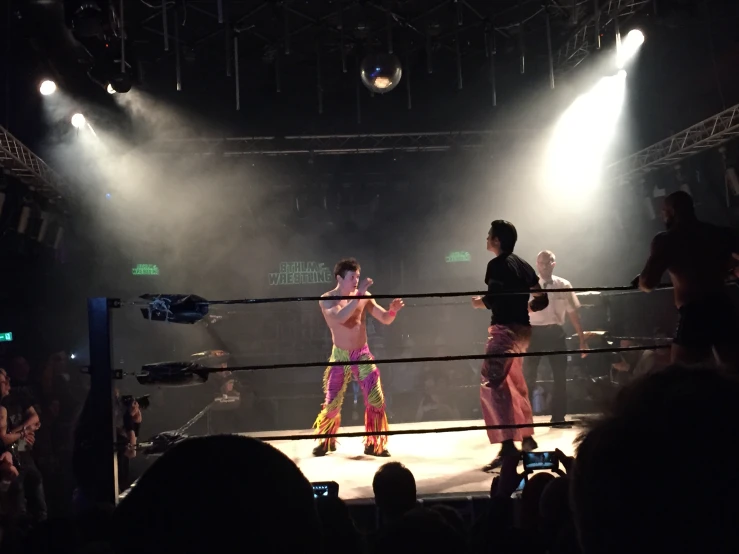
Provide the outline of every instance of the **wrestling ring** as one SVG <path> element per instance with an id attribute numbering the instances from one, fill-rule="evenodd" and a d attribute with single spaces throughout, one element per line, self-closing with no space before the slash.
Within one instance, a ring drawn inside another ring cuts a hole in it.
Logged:
<path id="1" fill-rule="evenodd" d="M 533 425 L 482 425 L 480 420 L 467 419 L 410 423 L 394 423 L 391 415 L 389 431 L 368 432 L 362 427 L 349 425 L 330 437 L 339 439 L 336 450 L 321 458 L 311 455 L 317 439 L 329 438 L 309 428 L 310 420 L 303 429 L 242 433 L 270 443 L 293 460 L 311 482 L 336 481 L 343 500 L 361 500 L 372 498 L 372 478 L 377 469 L 388 461 L 401 462 L 413 470 L 420 496 L 458 495 L 469 496 L 489 494 L 490 475 L 479 470 L 497 453 L 498 446 L 489 443 L 485 430 L 533 427 L 539 451 L 561 450 L 566 455 L 574 454 L 574 445 L 588 414 L 571 416 L 567 422 L 549 421 L 549 416 L 535 416 Z M 102 469 L 98 484 L 102 497 L 116 501 L 119 497 L 116 454 L 111 455 L 110 438 L 114 423 L 113 387 L 120 388 L 116 381 L 134 378 L 141 386 L 180 387 L 205 383 L 212 373 L 269 371 L 290 368 L 323 368 L 347 363 L 327 361 L 211 367 L 202 359 L 146 364 L 136 373 L 127 373 L 114 367 L 112 353 L 114 311 L 129 307 L 140 310 L 145 320 L 194 325 L 208 316 L 212 306 L 248 305 L 320 301 L 322 297 L 312 296 L 223 300 L 209 301 L 194 295 L 146 294 L 133 301 L 105 298 L 88 298 L 90 341 L 90 393 L 88 405 L 96 422 L 94 438 L 86 445 Z M 381 370 L 388 364 L 442 363 L 456 361 L 479 361 L 495 358 L 596 355 L 665 350 L 671 348 L 667 338 L 611 336 L 604 348 L 573 349 L 501 354 L 475 354 L 389 358 L 378 357 L 374 362 Z M 178 429 L 138 440 L 138 457 L 155 458 L 185 437 L 196 422 L 209 418 L 217 403 L 216 399 Z M 458 298 L 489 295 L 530 294 L 522 291 L 406 294 L 372 294 L 374 300 L 394 299 Z M 611 296 L 641 294 L 637 288 L 629 287 L 546 289 L 547 294 L 564 293 Z M 363 454 L 363 439 L 369 436 L 388 436 L 392 458 L 385 458 Z M 434 305 L 406 303 L 407 310 Z M 211 351 L 200 354 L 218 357 L 226 352 Z M 661 285 L 659 289 L 671 289 L 670 285 Z M 356 297 L 333 297 L 337 299 L 352 299 Z"/>

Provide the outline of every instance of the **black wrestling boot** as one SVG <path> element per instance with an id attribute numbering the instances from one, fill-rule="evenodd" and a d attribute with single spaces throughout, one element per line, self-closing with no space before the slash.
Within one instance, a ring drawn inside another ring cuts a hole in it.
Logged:
<path id="1" fill-rule="evenodd" d="M 512 440 L 506 440 L 501 444 L 501 449 L 496 457 L 493 461 L 482 468 L 483 471 L 490 472 L 501 467 L 502 463 L 504 457 L 520 455 L 519 450 L 515 446 Z"/>
<path id="2" fill-rule="evenodd" d="M 524 438 L 522 442 L 522 450 L 525 452 L 532 452 L 538 448 L 538 444 L 531 435 Z"/>
<path id="3" fill-rule="evenodd" d="M 369 455 L 377 457 L 390 457 L 391 455 L 387 449 L 384 449 L 378 453 L 377 453 L 372 445 L 367 445 L 365 448 L 364 453 L 365 455 Z"/>
<path id="4" fill-rule="evenodd" d="M 565 420 L 564 416 L 559 422 L 551 426 L 554 429 L 569 429 L 573 427 L 572 423 L 568 421 L 565 421 Z M 553 418 L 550 423 L 554 423 L 558 421 Z"/>
<path id="5" fill-rule="evenodd" d="M 325 456 L 329 452 L 336 452 L 336 446 L 335 442 L 325 443 L 327 442 L 323 442 L 318 445 L 313 449 L 312 453 L 314 457 L 320 457 Z"/>

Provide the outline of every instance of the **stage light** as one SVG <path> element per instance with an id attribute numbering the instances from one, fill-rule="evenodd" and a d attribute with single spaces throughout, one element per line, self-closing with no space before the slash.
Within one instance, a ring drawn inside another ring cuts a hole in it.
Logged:
<path id="1" fill-rule="evenodd" d="M 132 87 L 132 79 L 128 73 L 117 73 L 112 76 L 108 85 L 110 88 L 108 91 L 111 89 L 115 92 L 120 93 L 126 93 L 130 91 Z"/>
<path id="2" fill-rule="evenodd" d="M 86 122 L 85 118 L 82 114 L 78 113 L 77 113 L 72 116 L 71 121 L 72 124 L 75 128 L 80 129 L 85 126 Z"/>
<path id="3" fill-rule="evenodd" d="M 381 94 L 389 92 L 395 88 L 401 80 L 402 74 L 402 68 L 400 62 L 396 56 L 392 54 L 382 53 L 380 54 L 370 54 L 365 57 L 362 62 L 360 75 L 363 82 L 366 87 L 373 92 Z"/>
<path id="4" fill-rule="evenodd" d="M 106 89 L 109 94 L 115 94 L 116 92 L 115 90 L 110 83 L 108 83 Z"/>
<path id="5" fill-rule="evenodd" d="M 75 358 L 76 360 L 76 355 L 75 353 L 71 353 L 70 355 L 70 359 L 74 360 Z"/>
<path id="6" fill-rule="evenodd" d="M 616 57 L 616 65 L 618 69 L 623 69 L 628 62 L 634 57 L 645 40 L 644 34 L 639 29 L 633 29 L 628 33 L 626 37 L 621 43 L 617 50 Z"/>
<path id="7" fill-rule="evenodd" d="M 42 95 L 47 96 L 54 94 L 57 88 L 55 82 L 50 80 L 45 80 L 40 84 L 39 90 Z"/>

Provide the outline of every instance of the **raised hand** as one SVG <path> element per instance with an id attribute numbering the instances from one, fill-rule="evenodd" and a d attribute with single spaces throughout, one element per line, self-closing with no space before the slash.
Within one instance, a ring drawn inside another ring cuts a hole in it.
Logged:
<path id="1" fill-rule="evenodd" d="M 404 303 L 402 299 L 396 298 L 391 302 L 389 307 L 389 311 L 398 312 L 403 308 L 404 308 Z"/>
<path id="2" fill-rule="evenodd" d="M 369 288 L 373 284 L 373 280 L 370 278 L 366 278 L 361 281 L 359 288 L 358 286 L 358 295 L 361 296 L 367 295 L 366 294 Z"/>

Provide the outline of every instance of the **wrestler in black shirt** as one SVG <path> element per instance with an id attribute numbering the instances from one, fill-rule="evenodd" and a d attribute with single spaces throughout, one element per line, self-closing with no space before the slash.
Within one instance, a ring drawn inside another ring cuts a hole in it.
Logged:
<path id="1" fill-rule="evenodd" d="M 502 253 L 488 263 L 485 279 L 489 292 L 508 291 L 529 291 L 538 284 L 538 278 L 534 269 L 525 261 L 513 253 Z M 513 324 L 530 325 L 529 316 L 529 294 L 520 294 L 518 295 L 487 295 L 481 298 L 486 308 L 492 310 L 491 325 L 508 325 Z"/>

